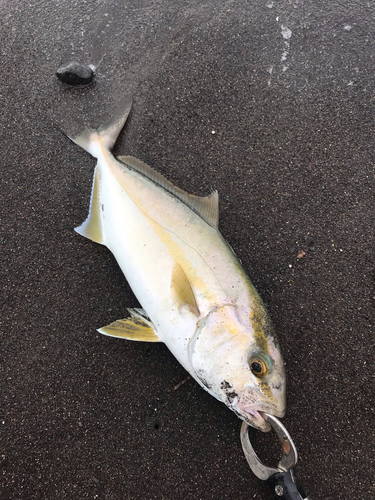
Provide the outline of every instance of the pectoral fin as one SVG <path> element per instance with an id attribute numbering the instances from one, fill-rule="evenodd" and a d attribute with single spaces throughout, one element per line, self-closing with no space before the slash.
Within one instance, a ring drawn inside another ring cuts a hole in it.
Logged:
<path id="1" fill-rule="evenodd" d="M 191 312 L 199 317 L 200 314 L 194 294 L 190 283 L 188 278 L 181 265 L 177 262 L 175 262 L 172 272 L 171 283 L 171 293 L 179 309 L 187 306 L 190 311 Z"/>
<path id="2" fill-rule="evenodd" d="M 155 332 L 153 324 L 149 320 L 144 317 L 144 311 L 140 309 L 128 309 L 132 317 L 119 320 L 97 330 L 104 335 L 120 338 L 124 338 L 129 340 L 149 342 L 161 342 L 160 338 Z"/>

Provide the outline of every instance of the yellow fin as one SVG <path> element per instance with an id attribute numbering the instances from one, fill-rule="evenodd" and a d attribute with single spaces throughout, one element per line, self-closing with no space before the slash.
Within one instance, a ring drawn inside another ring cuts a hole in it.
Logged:
<path id="1" fill-rule="evenodd" d="M 119 156 L 117 159 L 127 167 L 138 172 L 163 188 L 188 206 L 201 217 L 210 225 L 216 229 L 218 228 L 219 217 L 218 198 L 218 192 L 214 191 L 209 195 L 204 197 L 193 195 L 179 188 L 172 183 L 161 174 L 145 163 L 131 156 Z"/>
<path id="2" fill-rule="evenodd" d="M 137 341 L 152 342 L 160 342 L 161 340 L 155 332 L 153 324 L 143 316 L 143 310 L 139 309 L 128 309 L 131 315 L 131 318 L 121 319 L 116 321 L 107 326 L 98 329 L 99 332 L 105 335 L 120 338 Z"/>
<path id="3" fill-rule="evenodd" d="M 184 306 L 188 306 L 189 311 L 198 316 L 200 314 L 192 288 L 188 278 L 181 265 L 177 262 L 175 262 L 172 272 L 171 283 L 171 292 L 172 296 L 177 303 L 179 309 Z"/>
<path id="4" fill-rule="evenodd" d="M 90 239 L 95 242 L 103 244 L 103 237 L 101 225 L 100 214 L 100 203 L 99 199 L 100 191 L 100 180 L 99 175 L 96 168 L 95 170 L 92 191 L 90 203 L 90 207 L 89 214 L 87 218 L 84 223 L 75 229 L 75 231 L 85 237 Z"/>

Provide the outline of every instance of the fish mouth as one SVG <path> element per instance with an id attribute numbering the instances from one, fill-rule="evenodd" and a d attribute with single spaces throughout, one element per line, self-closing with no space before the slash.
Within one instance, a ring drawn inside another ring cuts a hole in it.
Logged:
<path id="1" fill-rule="evenodd" d="M 264 417 L 264 414 L 267 414 L 282 418 L 285 413 L 285 393 L 280 394 L 275 396 L 272 392 L 267 398 L 253 387 L 246 387 L 243 391 L 239 392 L 236 401 L 233 401 L 235 407 L 235 411 L 241 419 L 245 421 L 249 425 L 264 432 L 268 432 L 271 430 L 271 426 Z"/>
<path id="2" fill-rule="evenodd" d="M 285 410 L 280 410 L 273 406 L 261 405 L 261 407 L 253 405 L 243 406 L 240 403 L 236 405 L 235 410 L 242 420 L 243 420 L 249 425 L 263 432 L 269 432 L 271 428 L 270 424 L 266 421 L 264 417 L 264 413 L 272 415 L 278 417 L 282 418 L 285 414 Z"/>

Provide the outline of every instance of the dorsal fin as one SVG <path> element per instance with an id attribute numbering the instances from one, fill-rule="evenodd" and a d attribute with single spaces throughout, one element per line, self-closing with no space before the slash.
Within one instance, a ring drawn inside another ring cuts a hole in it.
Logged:
<path id="1" fill-rule="evenodd" d="M 218 228 L 219 211 L 218 208 L 218 192 L 216 191 L 212 192 L 209 196 L 203 197 L 192 195 L 174 185 L 161 174 L 156 171 L 145 163 L 131 156 L 119 156 L 118 160 L 128 167 L 135 170 L 154 182 L 183 202 L 199 215 L 210 225 L 216 229 Z"/>

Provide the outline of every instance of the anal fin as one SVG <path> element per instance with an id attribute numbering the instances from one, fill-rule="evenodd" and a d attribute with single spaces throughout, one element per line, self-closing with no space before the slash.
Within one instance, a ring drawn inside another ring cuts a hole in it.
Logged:
<path id="1" fill-rule="evenodd" d="M 155 332 L 153 324 L 146 318 L 143 310 L 139 309 L 128 309 L 131 315 L 129 318 L 117 320 L 109 325 L 98 329 L 99 332 L 105 335 L 120 338 L 137 341 L 152 342 L 161 342 L 160 338 Z"/>
<path id="2" fill-rule="evenodd" d="M 95 170 L 92 189 L 89 214 L 85 222 L 75 229 L 75 231 L 85 237 L 90 239 L 95 242 L 103 244 L 104 240 L 102 231 L 100 215 L 100 203 L 99 199 L 100 191 L 100 178 L 98 173 L 97 168 Z"/>

